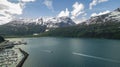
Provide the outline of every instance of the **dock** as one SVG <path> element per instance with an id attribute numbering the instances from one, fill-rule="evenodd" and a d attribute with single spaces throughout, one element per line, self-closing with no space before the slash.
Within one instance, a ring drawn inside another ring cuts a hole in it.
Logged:
<path id="1" fill-rule="evenodd" d="M 29 54 L 20 48 L 18 49 L 22 52 L 20 53 L 23 53 L 24 57 L 19 63 L 16 67 L 22 67 L 22 66 L 29 55 Z"/>

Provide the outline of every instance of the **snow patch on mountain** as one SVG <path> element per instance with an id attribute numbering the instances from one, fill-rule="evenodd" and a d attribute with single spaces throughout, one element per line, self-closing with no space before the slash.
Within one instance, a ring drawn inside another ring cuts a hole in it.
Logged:
<path id="1" fill-rule="evenodd" d="M 26 18 L 22 19 L 24 18 L 19 19 L 15 19 L 12 21 L 6 24 L 14 25 L 12 26 L 19 25 L 27 25 L 32 24 L 36 25 L 47 26 L 48 28 L 52 28 L 63 27 L 74 25 L 75 25 L 75 23 L 71 18 L 67 17 L 52 17 L 48 18 L 42 17 L 44 18 L 30 19 Z"/>
<path id="2" fill-rule="evenodd" d="M 120 22 L 120 8 L 119 8 L 115 10 L 106 14 L 101 15 L 92 17 L 86 21 L 82 23 L 91 24 L 98 24 L 108 22 Z"/>

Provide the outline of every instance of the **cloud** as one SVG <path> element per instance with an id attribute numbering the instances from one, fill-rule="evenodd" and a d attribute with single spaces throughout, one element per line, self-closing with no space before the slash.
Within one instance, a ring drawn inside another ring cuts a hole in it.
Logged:
<path id="1" fill-rule="evenodd" d="M 98 14 L 96 13 L 92 13 L 91 16 L 92 17 L 101 15 L 106 14 L 110 12 L 111 11 L 107 10 L 106 11 L 98 13 Z"/>
<path id="2" fill-rule="evenodd" d="M 71 19 L 77 24 L 78 24 L 86 20 L 88 18 L 84 17 L 88 14 L 86 12 L 85 14 L 84 8 L 85 8 L 83 4 L 81 3 L 75 2 L 72 7 L 73 7 L 73 10 L 71 12 Z"/>
<path id="3" fill-rule="evenodd" d="M 51 0 L 44 0 L 43 4 L 53 11 L 54 11 L 53 6 L 53 1 Z"/>
<path id="4" fill-rule="evenodd" d="M 93 0 L 89 5 L 89 9 L 90 9 L 94 8 L 92 7 L 95 6 L 100 3 L 109 1 L 107 0 Z"/>
<path id="5" fill-rule="evenodd" d="M 23 11 L 23 6 L 25 6 L 26 2 L 30 2 L 33 1 L 33 0 L 21 0 L 23 2 L 13 3 L 7 0 L 0 0 L 0 24 L 2 24 L 2 23 L 6 23 L 12 20 L 15 15 L 21 15 Z M 35 0 L 34 0 L 35 1 Z M 23 5 L 24 4 L 24 5 Z"/>
<path id="6" fill-rule="evenodd" d="M 92 12 L 91 17 L 98 16 L 98 14 L 97 13 L 93 13 Z"/>
<path id="7" fill-rule="evenodd" d="M 69 17 L 77 24 L 86 20 L 88 18 L 84 17 L 88 14 L 86 13 L 85 13 L 84 9 L 84 5 L 81 3 L 76 2 L 72 5 L 73 9 L 74 10 L 70 11 L 69 11 L 67 7 L 65 11 L 63 9 L 58 15 L 58 17 L 66 16 Z"/>
<path id="8" fill-rule="evenodd" d="M 36 0 L 20 0 L 23 2 L 34 2 Z"/>
<path id="9" fill-rule="evenodd" d="M 76 18 L 72 20 L 77 24 L 81 23 L 87 20 L 87 18 L 85 17 L 81 17 L 83 18 Z"/>
<path id="10" fill-rule="evenodd" d="M 107 2 L 109 0 L 98 0 L 98 3 Z"/>
<path id="11" fill-rule="evenodd" d="M 58 17 L 67 16 L 68 18 L 70 13 L 67 7 L 66 10 L 67 11 L 61 11 L 58 15 Z"/>
<path id="12" fill-rule="evenodd" d="M 84 13 L 84 5 L 82 3 L 74 2 L 76 3 L 72 5 L 74 6 L 71 7 L 73 7 L 73 11 L 71 12 L 72 18 L 74 18 L 78 16 L 79 16 L 79 15 Z"/>

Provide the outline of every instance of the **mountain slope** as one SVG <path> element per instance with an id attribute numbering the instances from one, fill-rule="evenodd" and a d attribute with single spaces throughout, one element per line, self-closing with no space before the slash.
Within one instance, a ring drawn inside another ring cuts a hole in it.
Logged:
<path id="1" fill-rule="evenodd" d="M 46 27 L 46 26 L 37 25 L 33 23 L 27 24 L 28 25 L 24 24 L 8 24 L 10 23 L 3 25 L 0 26 L 0 34 L 7 35 L 31 35 L 35 33 L 40 33 L 45 31 Z"/>
<path id="2" fill-rule="evenodd" d="M 120 8 L 116 9 L 116 10 L 106 14 L 94 17 L 92 17 L 86 21 L 75 26 L 60 28 L 58 28 L 54 30 L 52 30 L 48 32 L 43 34 L 43 35 L 47 36 L 45 35 L 50 36 L 56 36 L 71 37 L 85 37 L 100 38 L 109 38 L 120 39 L 120 17 L 119 19 L 120 15 L 120 10 L 119 10 Z"/>
<path id="3" fill-rule="evenodd" d="M 1 35 L 0 38 L 0 43 L 4 41 L 4 39 Z"/>
<path id="4" fill-rule="evenodd" d="M 75 23 L 68 17 L 56 17 L 58 18 L 54 18 L 48 19 L 47 21 L 43 21 L 47 19 L 45 19 L 43 20 L 42 18 L 38 19 L 16 19 L 6 24 L 2 25 L 0 25 L 0 34 L 5 35 L 11 36 L 18 35 L 16 36 L 27 35 L 33 35 L 35 33 L 42 33 L 46 31 L 46 28 L 48 30 L 52 28 L 65 27 L 75 25 Z"/>
<path id="5" fill-rule="evenodd" d="M 109 13 L 97 16 L 93 17 L 92 17 L 83 23 L 90 24 L 99 24 L 103 23 L 106 24 L 104 23 L 114 22 L 115 23 L 120 22 L 120 8 L 117 8 L 117 9 Z"/>
<path id="6" fill-rule="evenodd" d="M 57 18 L 52 18 L 46 21 L 45 24 L 48 28 L 52 28 L 65 27 L 75 25 L 75 21 L 74 23 L 73 20 L 71 18 L 67 17 L 55 17 Z"/>

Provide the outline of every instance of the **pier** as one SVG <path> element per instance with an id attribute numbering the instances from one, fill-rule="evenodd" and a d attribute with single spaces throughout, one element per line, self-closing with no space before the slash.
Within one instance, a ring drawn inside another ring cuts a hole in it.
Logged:
<path id="1" fill-rule="evenodd" d="M 22 67 L 22 66 L 29 55 L 29 54 L 20 48 L 18 49 L 22 52 L 20 53 L 23 53 L 24 57 L 23 58 L 16 67 Z"/>

